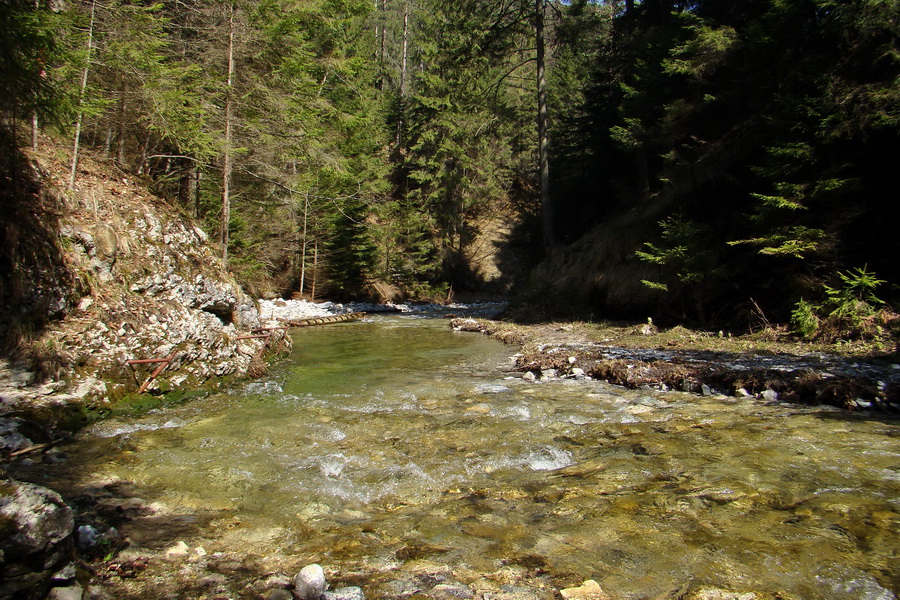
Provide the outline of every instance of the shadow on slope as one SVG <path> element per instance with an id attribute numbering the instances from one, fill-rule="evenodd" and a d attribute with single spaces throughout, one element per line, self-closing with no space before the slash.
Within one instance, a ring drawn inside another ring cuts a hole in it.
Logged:
<path id="1" fill-rule="evenodd" d="M 64 315 L 70 306 L 76 279 L 64 256 L 59 233 L 59 222 L 63 212 L 63 201 L 42 187 L 38 181 L 37 165 L 30 162 L 17 148 L 9 132 L 0 130 L 0 241 L 0 356 L 13 356 L 22 351 L 22 343 L 36 337 L 47 323 Z"/>

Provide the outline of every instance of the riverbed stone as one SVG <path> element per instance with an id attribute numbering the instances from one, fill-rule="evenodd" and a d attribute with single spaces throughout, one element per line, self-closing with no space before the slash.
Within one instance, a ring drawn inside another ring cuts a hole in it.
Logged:
<path id="1" fill-rule="evenodd" d="M 610 597 L 606 594 L 595 580 L 587 580 L 580 586 L 564 589 L 559 592 L 565 600 L 610 600 Z"/>
<path id="2" fill-rule="evenodd" d="M 92 548 L 97 542 L 100 535 L 99 531 L 91 525 L 82 525 L 77 530 L 76 537 L 77 545 L 80 550 L 86 550 Z"/>
<path id="3" fill-rule="evenodd" d="M 54 585 L 61 586 L 74 582 L 77 574 L 75 564 L 70 562 L 54 574 L 51 579 Z"/>
<path id="4" fill-rule="evenodd" d="M 772 597 L 755 592 L 739 592 L 711 587 L 703 587 L 692 591 L 682 597 L 682 600 L 768 600 Z"/>
<path id="5" fill-rule="evenodd" d="M 349 586 L 347 587 L 339 588 L 333 591 L 329 591 L 324 593 L 325 600 L 367 600 L 361 587 L 355 586 Z"/>
<path id="6" fill-rule="evenodd" d="M 502 585 L 500 592 L 495 593 L 490 596 L 493 600 L 549 600 L 554 597 L 547 590 L 545 594 L 540 590 L 535 589 L 519 585 Z"/>
<path id="7" fill-rule="evenodd" d="M 82 600 L 84 593 L 84 589 L 77 583 L 73 585 L 65 587 L 55 587 L 51 589 L 47 597 L 47 600 Z"/>
<path id="8" fill-rule="evenodd" d="M 312 564 L 305 567 L 293 578 L 294 596 L 302 600 L 314 600 L 321 598 L 327 588 L 327 584 L 323 568 L 317 564 Z"/>
<path id="9" fill-rule="evenodd" d="M 173 546 L 167 549 L 164 554 L 167 559 L 174 560 L 181 559 L 187 557 L 190 552 L 189 546 L 183 541 L 179 541 Z"/>
<path id="10" fill-rule="evenodd" d="M 474 597 L 474 593 L 469 587 L 459 583 L 450 582 L 437 585 L 428 593 L 438 600 L 469 600 Z"/>
<path id="11" fill-rule="evenodd" d="M 36 600 L 44 597 L 54 576 L 66 562 L 73 544 L 72 535 L 74 528 L 73 512 L 57 493 L 37 485 L 9 480 L 0 482 L 0 562 L 0 598 L 12 597 L 27 600 Z"/>
<path id="12" fill-rule="evenodd" d="M 760 393 L 759 397 L 764 400 L 769 402 L 773 402 L 777 401 L 779 396 L 777 392 L 771 389 L 767 389 Z"/>

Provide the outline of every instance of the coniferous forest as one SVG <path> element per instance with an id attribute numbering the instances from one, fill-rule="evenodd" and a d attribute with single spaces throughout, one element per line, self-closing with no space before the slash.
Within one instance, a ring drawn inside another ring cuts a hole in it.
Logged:
<path id="1" fill-rule="evenodd" d="M 900 205 L 894 177 L 900 155 L 900 8 L 895 0 L 633 0 L 596 2 L 545 0 L 1 0 L 0 11 L 0 112 L 6 145 L 39 145 L 39 133 L 64 141 L 73 154 L 70 186 L 75 187 L 79 152 L 89 149 L 198 220 L 245 287 L 252 293 L 309 296 L 447 298 L 464 291 L 515 294 L 521 314 L 535 319 L 570 313 L 602 318 L 627 316 L 718 327 L 745 327 L 757 320 L 791 322 L 797 332 L 810 336 L 829 326 L 877 327 L 877 313 L 900 298 Z"/>

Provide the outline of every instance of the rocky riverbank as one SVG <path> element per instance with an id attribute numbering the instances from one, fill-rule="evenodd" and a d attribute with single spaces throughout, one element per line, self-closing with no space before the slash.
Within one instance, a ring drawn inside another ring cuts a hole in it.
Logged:
<path id="1" fill-rule="evenodd" d="M 114 177 L 107 167 L 85 156 L 75 190 L 65 189 L 66 167 L 50 150 L 31 154 L 18 172 L 19 195 L 11 209 L 22 213 L 6 225 L 5 235 L 12 243 L 3 258 L 14 268 L 0 298 L 0 338 L 10 347 L 0 363 L 0 455 L 19 452 L 36 443 L 51 443 L 77 425 L 85 410 L 104 413 L 118 401 L 135 394 L 145 381 L 151 393 L 219 387 L 230 379 L 264 369 L 265 354 L 276 348 L 288 349 L 290 341 L 281 330 L 271 332 L 278 340 L 249 337 L 253 330 L 267 325 L 254 302 L 225 270 L 203 231 L 175 208 L 126 177 Z M 148 376 L 161 365 L 163 369 L 150 381 Z"/>
<path id="2" fill-rule="evenodd" d="M 534 381 L 560 377 L 597 379 L 631 388 L 671 389 L 708 395 L 751 396 L 773 401 L 831 405 L 851 410 L 873 410 L 900 413 L 900 364 L 886 360 L 866 360 L 828 354 L 821 352 L 798 354 L 784 352 L 739 350 L 741 343 L 701 343 L 693 348 L 677 348 L 687 345 L 647 324 L 634 327 L 631 333 L 639 338 L 640 344 L 606 337 L 603 328 L 577 327 L 572 324 L 525 326 L 483 319 L 456 318 L 449 325 L 460 331 L 480 332 L 523 347 L 522 352 L 516 356 L 516 368 L 526 378 Z M 689 332 L 684 337 L 686 342 L 697 336 Z"/>
<path id="3" fill-rule="evenodd" d="M 16 187 L 0 195 L 6 218 L 0 230 L 4 242 L 0 258 L 4 278 L 0 285 L 0 444 L 0 461 L 16 460 L 50 468 L 65 456 L 55 448 L 92 415 L 103 415 L 123 400 L 145 403 L 147 396 L 135 394 L 142 385 L 156 397 L 173 390 L 215 388 L 231 379 L 264 370 L 265 350 L 291 347 L 283 331 L 275 330 L 272 340 L 249 336 L 254 329 L 265 326 L 254 300 L 247 296 L 212 253 L 207 235 L 179 211 L 128 178 L 110 174 L 109 169 L 85 155 L 75 190 L 65 189 L 67 166 L 50 150 L 22 158 L 15 173 L 3 179 Z M 74 544 L 73 512 L 56 493 L 36 485 L 0 478 L 0 598 L 82 598 L 71 553 Z"/>

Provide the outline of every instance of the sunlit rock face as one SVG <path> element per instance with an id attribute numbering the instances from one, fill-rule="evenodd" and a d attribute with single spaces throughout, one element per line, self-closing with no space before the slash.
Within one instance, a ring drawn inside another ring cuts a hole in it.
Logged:
<path id="1" fill-rule="evenodd" d="M 30 174 L 52 220 L 46 219 L 39 225 L 23 221 L 13 267 L 21 292 L 17 298 L 0 297 L 0 337 L 11 335 L 10 328 L 28 320 L 40 335 L 24 355 L 37 356 L 31 368 L 36 384 L 44 380 L 65 381 L 67 385 L 48 394 L 25 389 L 26 399 L 65 402 L 73 400 L 106 401 L 135 391 L 153 368 L 128 366 L 128 360 L 173 358 L 150 390 L 171 390 L 218 383 L 222 377 L 247 374 L 263 341 L 238 339 L 261 325 L 257 305 L 225 270 L 206 234 L 182 215 L 141 186 L 86 174 L 73 192 L 62 192 L 39 164 Z M 0 396 L 4 396 L 5 383 L 0 377 Z"/>

